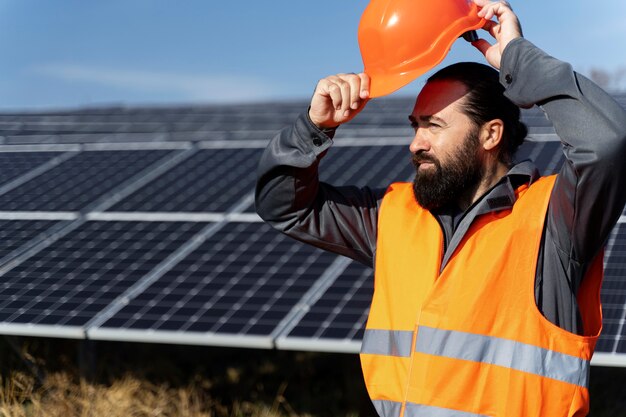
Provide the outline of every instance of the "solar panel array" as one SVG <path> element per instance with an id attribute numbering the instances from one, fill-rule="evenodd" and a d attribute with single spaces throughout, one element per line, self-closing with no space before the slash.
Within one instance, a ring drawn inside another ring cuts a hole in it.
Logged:
<path id="1" fill-rule="evenodd" d="M 296 242 L 265 225 L 254 212 L 253 193 L 257 163 L 268 140 L 281 128 L 291 124 L 308 103 L 294 102 L 253 105 L 163 108 L 97 108 L 63 112 L 0 114 L 0 206 L 0 334 L 210 345 L 237 346 L 345 352 L 358 352 L 373 290 L 373 270 L 355 262 Z M 409 181 L 413 173 L 407 148 L 412 133 L 407 121 L 412 99 L 380 99 L 372 101 L 362 115 L 338 131 L 334 146 L 321 163 L 321 180 L 341 185 L 384 187 L 394 181 Z M 611 236 L 607 247 L 605 283 L 602 292 L 605 331 L 599 342 L 595 363 L 626 366 L 626 224 L 623 217 Z M 543 113 L 537 108 L 522 113 L 532 136 L 521 148 L 516 158 L 534 160 L 543 174 L 556 173 L 564 161 L 559 141 Z M 626 96 L 616 97 L 625 106 Z"/>

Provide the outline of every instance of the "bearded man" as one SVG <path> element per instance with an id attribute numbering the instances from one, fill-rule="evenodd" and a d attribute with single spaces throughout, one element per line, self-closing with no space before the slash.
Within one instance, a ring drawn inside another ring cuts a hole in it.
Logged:
<path id="1" fill-rule="evenodd" d="M 599 294 L 602 275 L 602 248 L 623 210 L 626 197 L 626 112 L 606 93 L 566 64 L 549 56 L 522 37 L 519 21 L 507 3 L 475 0 L 488 22 L 485 28 L 497 41 L 492 45 L 482 39 L 474 43 L 494 69 L 478 63 L 458 63 L 433 74 L 420 93 L 409 119 L 416 133 L 409 147 L 416 172 L 413 183 L 394 183 L 386 190 L 331 186 L 318 181 L 318 164 L 332 143 L 335 129 L 358 114 L 367 103 L 369 79 L 366 74 L 339 74 L 322 79 L 317 86 L 308 112 L 272 140 L 260 162 L 256 196 L 257 213 L 266 221 L 289 236 L 375 267 L 375 289 L 360 356 L 369 394 L 380 416 L 584 416 L 588 411 L 588 366 L 601 325 Z M 566 160 L 557 176 L 540 177 L 530 161 L 513 164 L 513 155 L 527 133 L 518 108 L 540 105 L 552 122 L 563 145 Z"/>

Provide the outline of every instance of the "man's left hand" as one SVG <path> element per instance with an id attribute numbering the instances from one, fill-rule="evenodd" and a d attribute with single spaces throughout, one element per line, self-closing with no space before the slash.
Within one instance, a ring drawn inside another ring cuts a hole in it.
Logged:
<path id="1" fill-rule="evenodd" d="M 497 41 L 493 44 L 482 38 L 472 43 L 475 47 L 481 51 L 488 61 L 494 68 L 499 69 L 502 55 L 504 50 L 510 41 L 523 36 L 520 22 L 508 3 L 505 1 L 499 1 L 493 2 L 489 0 L 473 0 L 480 8 L 478 16 L 488 20 L 483 29 L 489 32 Z M 495 15 L 497 22 L 491 20 Z"/>

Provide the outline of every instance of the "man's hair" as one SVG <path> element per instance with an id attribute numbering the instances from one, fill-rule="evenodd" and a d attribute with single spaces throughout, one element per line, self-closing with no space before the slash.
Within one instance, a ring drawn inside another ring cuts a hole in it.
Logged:
<path id="1" fill-rule="evenodd" d="M 463 108 L 464 113 L 478 126 L 495 119 L 503 120 L 504 128 L 503 137 L 498 152 L 498 159 L 505 163 L 510 163 L 515 152 L 522 143 L 528 132 L 526 125 L 520 121 L 520 108 L 504 96 L 505 89 L 499 81 L 499 72 L 489 66 L 472 62 L 462 62 L 445 67 L 430 77 L 427 81 L 446 80 L 458 81 L 465 85 L 468 91 Z"/>

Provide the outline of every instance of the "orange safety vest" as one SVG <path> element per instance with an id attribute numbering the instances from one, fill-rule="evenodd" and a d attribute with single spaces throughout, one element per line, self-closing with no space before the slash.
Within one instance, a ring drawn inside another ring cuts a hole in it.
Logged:
<path id="1" fill-rule="evenodd" d="M 542 178 L 530 186 L 524 185 L 516 190 L 517 200 L 512 208 L 479 216 L 469 229 L 442 272 L 443 236 L 438 221 L 414 201 L 411 184 L 401 183 L 391 185 L 383 200 L 379 215 L 374 294 L 361 351 L 361 363 L 368 392 L 380 417 L 535 417 L 586 416 L 588 411 L 588 380 L 590 359 L 602 325 L 600 290 L 602 275 L 602 253 L 595 259 L 583 281 L 578 296 L 585 336 L 570 333 L 549 322 L 536 307 L 534 288 L 538 256 L 550 194 L 555 180 L 554 176 Z"/>

